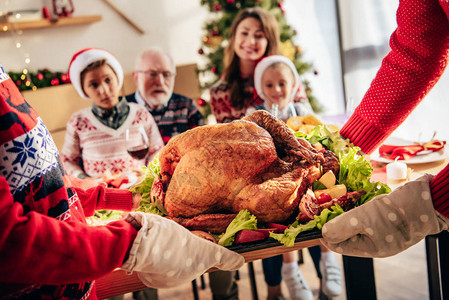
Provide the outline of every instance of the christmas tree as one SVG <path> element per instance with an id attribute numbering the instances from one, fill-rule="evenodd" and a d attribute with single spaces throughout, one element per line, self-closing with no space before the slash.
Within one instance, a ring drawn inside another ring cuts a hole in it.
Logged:
<path id="1" fill-rule="evenodd" d="M 296 67 L 305 87 L 308 98 L 315 112 L 321 111 L 322 107 L 312 93 L 309 82 L 305 80 L 303 75 L 309 72 L 318 73 L 313 69 L 313 65 L 302 60 L 302 48 L 298 45 L 294 45 L 293 37 L 298 33 L 287 24 L 282 0 L 201 0 L 201 5 L 206 5 L 211 13 L 211 17 L 206 23 L 204 27 L 205 34 L 202 38 L 202 43 L 201 47 L 198 51 L 199 54 L 203 55 L 205 62 L 198 70 L 200 80 L 201 90 L 207 90 L 218 80 L 224 69 L 223 60 L 224 51 L 229 36 L 229 32 L 232 22 L 241 9 L 258 6 L 268 11 L 275 16 L 278 22 L 280 34 L 280 44 L 281 54 L 292 60 Z M 210 110 L 207 106 L 207 102 L 203 99 L 199 99 L 198 103 L 203 114 L 209 114 Z"/>

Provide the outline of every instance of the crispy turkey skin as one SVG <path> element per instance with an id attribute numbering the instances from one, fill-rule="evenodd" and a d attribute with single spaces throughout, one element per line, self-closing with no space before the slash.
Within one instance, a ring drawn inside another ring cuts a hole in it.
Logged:
<path id="1" fill-rule="evenodd" d="M 248 209 L 261 222 L 283 222 L 298 210 L 299 201 L 309 185 L 320 176 L 320 165 L 324 160 L 322 154 L 318 152 L 305 140 L 298 140 L 290 129 L 281 121 L 264 111 L 257 111 L 246 118 L 226 124 L 206 125 L 185 132 L 171 139 L 159 154 L 161 180 L 153 188 L 160 187 L 154 194 L 164 205 L 169 216 L 173 218 L 186 218 L 193 219 L 186 223 L 195 225 L 195 229 L 211 227 L 214 218 L 198 217 L 207 214 L 234 214 L 243 209 Z"/>

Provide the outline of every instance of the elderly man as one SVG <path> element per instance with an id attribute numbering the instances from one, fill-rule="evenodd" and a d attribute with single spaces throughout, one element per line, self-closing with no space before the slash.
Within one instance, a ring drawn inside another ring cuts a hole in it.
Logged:
<path id="1" fill-rule="evenodd" d="M 152 48 L 143 52 L 137 57 L 133 74 L 133 78 L 138 90 L 133 94 L 126 96 L 126 99 L 130 102 L 135 102 L 145 106 L 153 116 L 159 128 L 162 137 L 165 144 L 174 136 L 194 127 L 204 124 L 204 120 L 201 114 L 194 105 L 192 99 L 173 93 L 176 71 L 173 60 L 169 54 L 158 48 Z"/>

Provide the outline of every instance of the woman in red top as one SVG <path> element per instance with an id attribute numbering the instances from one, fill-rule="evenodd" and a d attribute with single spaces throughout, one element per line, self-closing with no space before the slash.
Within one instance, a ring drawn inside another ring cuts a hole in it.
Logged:
<path id="1" fill-rule="evenodd" d="M 229 39 L 229 43 L 225 50 L 224 59 L 224 71 L 220 80 L 211 88 L 210 93 L 211 98 L 210 102 L 212 111 L 218 123 L 223 123 L 242 118 L 246 114 L 246 110 L 259 104 L 253 97 L 254 91 L 254 83 L 253 78 L 255 67 L 258 61 L 267 55 L 280 54 L 279 49 L 279 31 L 276 19 L 268 12 L 258 7 L 243 9 L 236 17 L 231 26 Z"/>
<path id="2" fill-rule="evenodd" d="M 362 101 L 341 131 L 341 135 L 360 147 L 363 152 L 369 154 L 381 144 L 407 117 L 433 87 L 442 75 L 448 63 L 449 55 L 449 1 L 441 0 L 401 0 L 397 12 L 398 27 L 392 35 L 390 41 L 391 51 L 384 59 L 381 67 Z M 449 166 L 447 166 L 434 177 L 426 175 L 418 180 L 410 182 L 388 195 L 380 196 L 330 222 L 323 227 L 323 236 L 327 246 L 337 252 L 349 255 L 377 257 L 390 256 L 402 251 L 418 242 L 429 234 L 434 234 L 448 229 L 449 219 Z"/>

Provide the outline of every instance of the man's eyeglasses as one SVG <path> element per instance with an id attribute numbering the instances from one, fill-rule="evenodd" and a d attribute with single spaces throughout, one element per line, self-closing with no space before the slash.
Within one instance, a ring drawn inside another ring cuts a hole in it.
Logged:
<path id="1" fill-rule="evenodd" d="M 135 72 L 140 73 L 141 73 L 153 80 L 157 79 L 161 74 L 165 81 L 166 80 L 170 80 L 177 74 L 167 71 L 160 71 L 148 70 L 144 71 L 140 70 Z"/>

